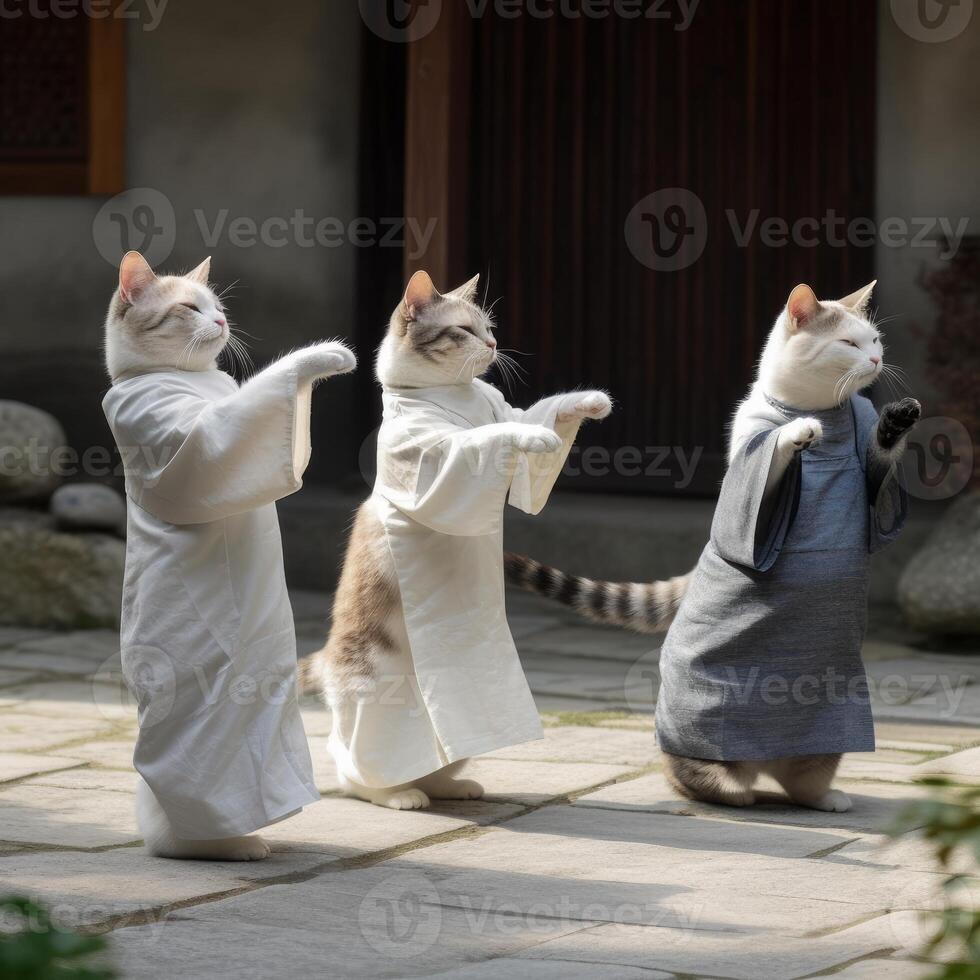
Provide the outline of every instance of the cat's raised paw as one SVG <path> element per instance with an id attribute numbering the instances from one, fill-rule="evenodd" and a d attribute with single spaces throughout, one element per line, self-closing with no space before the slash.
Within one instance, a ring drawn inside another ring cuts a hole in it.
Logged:
<path id="1" fill-rule="evenodd" d="M 560 412 L 558 416 L 560 421 L 569 421 L 575 419 L 604 419 L 612 412 L 612 401 L 604 392 L 594 391 L 583 393 L 572 405 L 570 409 Z"/>
<path id="2" fill-rule="evenodd" d="M 818 419 L 811 418 L 800 418 L 786 424 L 786 431 L 793 445 L 795 451 L 802 451 L 814 447 L 822 438 L 822 426 Z"/>
<path id="3" fill-rule="evenodd" d="M 886 448 L 890 448 L 921 418 L 921 405 L 915 398 L 907 397 L 895 402 L 889 403 L 882 408 L 878 430 L 878 442 Z"/>
<path id="4" fill-rule="evenodd" d="M 308 381 L 352 372 L 357 366 L 356 356 L 347 347 L 338 342 L 325 342 L 308 348 L 300 353 L 300 371 Z"/>
<path id="5" fill-rule="evenodd" d="M 560 449 L 562 445 L 562 439 L 554 431 L 543 426 L 529 425 L 520 427 L 523 431 L 518 432 L 515 437 L 515 447 L 522 452 L 531 453 L 547 453 L 554 452 Z"/>
<path id="6" fill-rule="evenodd" d="M 429 798 L 422 790 L 411 788 L 391 793 L 382 804 L 387 807 L 398 810 L 408 810 L 426 808 L 431 804 Z"/>

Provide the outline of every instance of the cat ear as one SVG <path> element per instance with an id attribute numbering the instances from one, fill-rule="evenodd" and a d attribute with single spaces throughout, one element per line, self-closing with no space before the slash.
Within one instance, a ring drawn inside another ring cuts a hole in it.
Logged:
<path id="1" fill-rule="evenodd" d="M 144 258 L 137 251 L 129 251 L 124 256 L 121 263 L 119 273 L 119 293 L 124 302 L 132 304 L 139 296 L 156 278 L 155 274 Z"/>
<path id="2" fill-rule="evenodd" d="M 208 286 L 211 258 L 209 255 L 202 263 L 192 271 L 187 274 L 186 278 L 190 279 L 204 286 Z"/>
<path id="3" fill-rule="evenodd" d="M 862 315 L 866 310 L 870 301 L 872 291 L 876 285 L 877 280 L 876 280 L 838 301 L 840 304 L 851 311 Z"/>
<path id="4" fill-rule="evenodd" d="M 413 274 L 408 284 L 403 300 L 408 317 L 413 318 L 419 310 L 432 303 L 440 296 L 428 274 L 422 269 Z"/>
<path id="5" fill-rule="evenodd" d="M 462 285 L 453 290 L 449 295 L 459 298 L 468 302 L 473 302 L 476 297 L 480 277 L 479 273 Z"/>
<path id="6" fill-rule="evenodd" d="M 812 289 L 807 284 L 800 284 L 795 287 L 791 293 L 786 307 L 787 317 L 787 328 L 791 334 L 802 328 L 815 318 L 822 308 Z"/>

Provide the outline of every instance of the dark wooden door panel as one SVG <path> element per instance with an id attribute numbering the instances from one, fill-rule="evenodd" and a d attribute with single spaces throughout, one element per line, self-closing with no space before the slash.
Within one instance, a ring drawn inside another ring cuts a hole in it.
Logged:
<path id="1" fill-rule="evenodd" d="M 597 446 L 595 472 L 622 447 L 636 447 L 645 457 L 640 469 L 680 467 L 674 451 L 664 460 L 662 447 L 681 447 L 683 458 L 704 454 L 687 492 L 713 492 L 721 473 L 727 419 L 749 382 L 762 339 L 793 284 L 809 280 L 822 295 L 843 295 L 872 278 L 872 248 L 819 243 L 772 247 L 761 242 L 758 228 L 766 218 L 822 220 L 833 211 L 844 220 L 873 216 L 875 4 L 821 0 L 703 0 L 688 31 L 660 21 L 500 18 L 489 12 L 472 23 L 467 242 L 453 257 L 454 275 L 480 269 L 489 275 L 503 346 L 529 352 L 519 359 L 530 376 L 525 397 L 578 385 L 607 387 L 621 403 L 613 419 L 583 431 L 583 444 Z M 703 204 L 706 243 L 699 260 L 674 272 L 648 268 L 634 257 L 623 228 L 628 214 L 645 196 L 665 188 L 685 188 Z M 584 487 L 676 491 L 680 475 L 633 475 L 613 472 L 581 479 Z M 754 235 L 741 245 L 734 229 L 744 229 L 755 215 Z"/>

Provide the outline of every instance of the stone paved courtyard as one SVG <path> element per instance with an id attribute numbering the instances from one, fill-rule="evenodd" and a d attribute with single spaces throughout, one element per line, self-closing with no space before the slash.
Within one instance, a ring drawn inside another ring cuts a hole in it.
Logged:
<path id="1" fill-rule="evenodd" d="M 545 739 L 476 760 L 471 771 L 488 789 L 486 800 L 399 813 L 339 797 L 325 747 L 330 718 L 316 701 L 303 706 L 323 802 L 266 831 L 274 856 L 256 864 L 174 862 L 145 857 L 134 822 L 131 759 L 136 714 L 118 686 L 117 636 L 107 631 L 67 634 L 0 629 L 0 893 L 25 893 L 48 903 L 62 924 L 109 933 L 114 961 L 124 977 L 320 977 L 577 978 L 627 980 L 660 976 L 756 978 L 918 978 L 930 969 L 915 958 L 927 933 L 918 910 L 940 908 L 937 874 L 927 848 L 911 837 L 889 844 L 883 833 L 905 804 L 923 792 L 911 782 L 926 773 L 946 773 L 959 782 L 980 783 L 980 653 L 927 650 L 879 616 L 866 649 L 878 720 L 879 751 L 847 758 L 840 781 L 855 803 L 845 815 L 800 810 L 774 801 L 744 811 L 682 802 L 665 785 L 654 744 L 651 720 L 658 642 L 588 625 L 520 594 L 509 600 L 514 632 L 547 728 Z M 299 593 L 294 597 L 301 648 L 306 653 L 322 643 L 327 598 Z"/>

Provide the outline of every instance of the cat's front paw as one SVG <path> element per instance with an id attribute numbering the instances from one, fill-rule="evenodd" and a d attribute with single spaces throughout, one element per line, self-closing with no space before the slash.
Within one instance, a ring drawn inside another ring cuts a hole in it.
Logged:
<path id="1" fill-rule="evenodd" d="M 795 452 L 799 452 L 811 448 L 819 443 L 823 436 L 821 423 L 817 419 L 811 418 L 800 418 L 788 423 L 785 427 L 785 433 Z"/>
<path id="2" fill-rule="evenodd" d="M 568 403 L 558 414 L 558 420 L 562 422 L 585 419 L 604 419 L 612 412 L 612 402 L 608 395 L 600 391 L 591 391 L 572 396 L 568 399 Z"/>
<path id="3" fill-rule="evenodd" d="M 885 405 L 881 412 L 877 432 L 878 443 L 883 448 L 889 449 L 895 446 L 899 439 L 914 426 L 921 416 L 921 405 L 915 398 L 908 397 Z"/>
<path id="4" fill-rule="evenodd" d="M 338 342 L 324 342 L 305 349 L 297 354 L 300 375 L 306 382 L 351 372 L 357 367 L 357 361 L 353 352 L 343 344 Z"/>
<path id="5" fill-rule="evenodd" d="M 552 430 L 543 426 L 531 425 L 522 425 L 514 437 L 514 447 L 521 452 L 540 454 L 554 452 L 560 449 L 562 445 L 562 438 Z"/>

